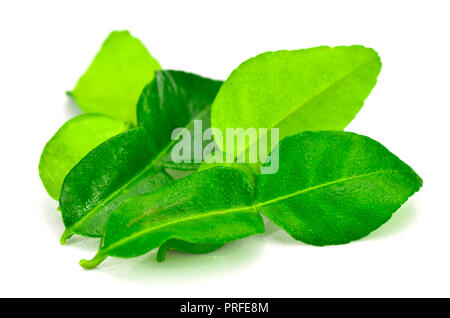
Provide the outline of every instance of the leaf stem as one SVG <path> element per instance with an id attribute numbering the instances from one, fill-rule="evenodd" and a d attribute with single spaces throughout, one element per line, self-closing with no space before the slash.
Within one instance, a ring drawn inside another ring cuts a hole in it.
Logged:
<path id="1" fill-rule="evenodd" d="M 60 243 L 63 245 L 65 245 L 68 238 L 69 240 L 73 235 L 74 234 L 72 230 L 67 228 L 66 228 L 62 235 L 60 239 Z"/>
<path id="2" fill-rule="evenodd" d="M 159 248 L 157 252 L 157 261 L 159 262 L 163 262 L 165 260 L 167 251 L 168 251 L 170 247 L 166 244 L 167 242 L 163 244 L 159 247 Z"/>
<path id="3" fill-rule="evenodd" d="M 92 269 L 96 267 L 105 260 L 107 256 L 98 253 L 90 260 L 83 259 L 78 263 L 85 269 Z"/>

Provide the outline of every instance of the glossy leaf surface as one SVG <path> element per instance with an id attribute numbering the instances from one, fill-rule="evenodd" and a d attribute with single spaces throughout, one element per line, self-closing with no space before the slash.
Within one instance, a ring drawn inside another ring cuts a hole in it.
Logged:
<path id="1" fill-rule="evenodd" d="M 156 149 L 160 150 L 165 156 L 161 158 L 162 163 L 171 168 L 182 170 L 192 170 L 196 168 L 194 164 L 200 164 L 203 158 L 198 158 L 197 162 L 194 162 L 194 120 L 201 121 L 200 139 L 198 144 L 201 151 L 208 141 L 203 141 L 203 134 L 204 130 L 210 127 L 210 114 L 211 106 L 223 82 L 206 78 L 190 73 L 168 70 L 170 71 L 158 71 L 153 82 L 147 86 L 142 93 L 138 103 L 137 114 L 139 125 L 147 130 L 150 136 L 157 136 L 157 138 L 152 138 L 150 141 Z M 170 151 L 178 140 L 172 140 L 171 135 L 175 128 L 185 127 L 191 136 L 191 154 L 192 162 L 175 164 L 171 162 Z"/>
<path id="2" fill-rule="evenodd" d="M 67 176 L 63 184 L 60 200 L 60 205 L 66 230 L 62 238 L 62 243 L 73 234 L 78 234 L 87 236 L 98 237 L 102 234 L 104 225 L 112 211 L 126 198 L 140 194 L 154 191 L 167 184 L 173 180 L 166 173 L 157 169 L 152 165 L 152 161 L 156 154 L 148 142 L 148 136 L 145 130 L 141 128 L 135 128 L 109 139 L 93 150 L 76 165 Z"/>
<path id="3" fill-rule="evenodd" d="M 150 54 L 140 40 L 134 37 L 127 31 L 114 31 L 108 37 L 103 44 L 100 50 L 87 70 L 79 80 L 76 86 L 70 94 L 84 112 L 91 112 L 105 114 L 127 122 L 136 123 L 136 104 L 142 90 L 154 77 L 155 71 L 161 69 L 159 63 Z"/>
<path id="4" fill-rule="evenodd" d="M 128 258 L 141 255 L 155 248 L 169 244 L 183 250 L 198 252 L 206 252 L 209 244 L 211 250 L 216 248 L 225 243 L 259 233 L 264 232 L 264 225 L 261 217 L 253 207 L 254 187 L 252 182 L 245 173 L 236 169 L 224 167 L 219 167 L 196 173 L 174 182 L 160 190 L 150 194 L 130 198 L 119 207 L 111 216 L 107 223 L 98 254 L 90 261 L 83 260 L 80 264 L 86 268 L 91 268 L 96 266 L 108 256 L 112 256 Z M 199 245 L 202 250 L 195 250 Z M 164 259 L 160 255 L 159 260 Z"/>
<path id="5" fill-rule="evenodd" d="M 106 140 L 126 130 L 129 127 L 123 122 L 113 118 L 97 114 L 83 114 L 71 119 L 64 124 L 47 143 L 43 150 L 39 164 L 39 174 L 44 186 L 51 197 L 58 201 L 64 179 L 70 170 L 91 150 Z"/>
<path id="6" fill-rule="evenodd" d="M 413 170 L 379 143 L 367 137 L 347 132 L 329 132 L 307 132 L 286 138 L 279 144 L 280 166 L 279 173 L 260 175 L 257 188 L 256 204 L 258 211 L 270 219 L 296 239 L 309 244 L 318 245 L 343 244 L 365 236 L 385 223 L 400 206 L 422 186 L 422 180 Z"/>

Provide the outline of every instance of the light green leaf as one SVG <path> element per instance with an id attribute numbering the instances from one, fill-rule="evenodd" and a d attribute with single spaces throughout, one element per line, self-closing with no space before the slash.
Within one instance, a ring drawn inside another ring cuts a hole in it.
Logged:
<path id="1" fill-rule="evenodd" d="M 385 223 L 400 206 L 422 186 L 422 180 L 412 169 L 379 143 L 367 137 L 347 132 L 307 132 L 286 138 L 279 144 L 280 168 L 276 174 L 260 174 L 258 183 L 255 205 L 260 213 L 266 216 L 296 239 L 314 245 L 344 244 L 365 236 Z"/>
<path id="2" fill-rule="evenodd" d="M 140 40 L 134 37 L 127 31 L 113 31 L 107 38 L 91 64 L 85 73 L 78 81 L 77 85 L 70 94 L 84 112 L 102 113 L 116 118 L 136 124 L 136 105 L 140 94 L 145 85 L 149 83 L 154 77 L 155 71 L 161 69 L 160 65 L 150 54 Z"/>
<path id="3" fill-rule="evenodd" d="M 58 201 L 64 179 L 70 170 L 90 151 L 104 141 L 126 130 L 128 127 L 125 123 L 116 119 L 97 114 L 83 114 L 71 119 L 64 124 L 47 143 L 43 150 L 39 163 L 39 174 L 44 186 L 51 197 Z"/>
<path id="4" fill-rule="evenodd" d="M 362 46 L 334 47 L 322 46 L 304 50 L 266 52 L 244 62 L 232 72 L 221 88 L 213 104 L 211 114 L 211 126 L 218 128 L 225 134 L 226 128 L 279 128 L 280 140 L 285 137 L 302 131 L 341 130 L 349 124 L 363 105 L 364 101 L 376 83 L 381 67 L 380 59 L 374 50 Z M 240 147 L 235 146 L 236 156 L 244 152 L 250 146 Z"/>
<path id="5" fill-rule="evenodd" d="M 253 207 L 254 187 L 252 182 L 245 173 L 236 169 L 225 167 L 219 167 L 196 173 L 176 181 L 154 193 L 130 198 L 115 211 L 108 220 L 99 250 L 96 256 L 90 261 L 83 260 L 79 263 L 86 268 L 93 268 L 103 261 L 107 256 L 113 256 L 126 258 L 135 257 L 146 253 L 154 248 L 161 247 L 158 259 L 163 260 L 167 245 L 185 251 L 199 253 L 213 250 L 228 242 L 259 233 L 264 232 L 264 224 L 261 217 Z"/>

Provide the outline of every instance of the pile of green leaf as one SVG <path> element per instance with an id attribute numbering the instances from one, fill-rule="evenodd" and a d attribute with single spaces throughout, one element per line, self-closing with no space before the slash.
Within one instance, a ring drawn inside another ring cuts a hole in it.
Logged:
<path id="1" fill-rule="evenodd" d="M 111 32 L 88 69 L 69 94 L 85 113 L 70 120 L 62 126 L 45 146 L 39 164 L 39 174 L 49 195 L 59 202 L 62 218 L 66 229 L 61 238 L 63 244 L 74 234 L 102 238 L 97 255 L 90 261 L 83 260 L 79 263 L 86 268 L 95 267 L 108 256 L 132 258 L 159 247 L 157 259 L 162 261 L 169 249 L 190 253 L 204 253 L 216 250 L 228 242 L 264 232 L 262 214 L 297 240 L 314 245 L 342 244 L 362 238 L 385 223 L 400 206 L 422 186 L 422 180 L 412 169 L 379 143 L 367 137 L 342 131 L 358 112 L 375 84 L 381 68 L 380 59 L 374 50 L 362 46 L 322 47 L 290 51 L 266 52 L 244 62 L 223 82 L 180 71 L 163 70 L 139 40 L 125 32 Z M 171 163 L 170 151 L 177 141 L 171 139 L 172 130 L 181 126 L 191 130 L 196 119 L 203 119 L 203 128 L 215 127 L 225 132 L 225 128 L 276 127 L 280 130 L 279 157 L 279 171 L 274 174 L 259 174 L 259 166 Z M 173 169 L 194 172 L 182 178 L 174 178 Z"/>

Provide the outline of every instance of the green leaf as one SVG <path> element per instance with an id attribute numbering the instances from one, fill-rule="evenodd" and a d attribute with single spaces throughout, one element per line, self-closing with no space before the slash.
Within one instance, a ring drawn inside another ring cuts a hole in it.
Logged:
<path id="1" fill-rule="evenodd" d="M 376 83 L 381 67 L 380 59 L 374 50 L 362 46 L 334 47 L 321 46 L 315 48 L 291 51 L 266 52 L 244 62 L 232 72 L 221 88 L 212 106 L 211 125 L 225 133 L 226 128 L 279 128 L 280 140 L 287 136 L 303 131 L 340 130 L 348 125 L 363 105 L 364 101 Z M 235 145 L 236 156 L 243 153 L 249 146 L 240 149 Z"/>
<path id="2" fill-rule="evenodd" d="M 206 129 L 210 127 L 210 116 L 211 106 L 223 82 L 206 78 L 190 73 L 170 70 L 172 71 L 160 71 L 156 72 L 155 80 L 143 90 L 138 103 L 137 114 L 139 126 L 144 127 L 148 131 L 150 136 L 158 136 L 158 138 L 152 138 L 150 142 L 154 145 L 155 148 L 163 150 L 165 156 L 160 158 L 163 165 L 169 168 L 180 170 L 190 170 L 198 168 L 197 166 L 202 162 L 202 158 L 198 158 L 194 163 L 194 121 L 199 120 L 202 124 L 201 136 Z M 170 152 L 172 148 L 178 141 L 178 139 L 172 140 L 171 137 L 174 129 L 184 126 L 191 136 L 191 156 L 192 162 L 180 163 L 173 163 L 171 159 Z M 211 141 L 201 139 L 199 142 L 201 149 Z"/>
<path id="3" fill-rule="evenodd" d="M 261 217 L 253 207 L 254 187 L 252 182 L 245 173 L 236 169 L 225 167 L 219 167 L 199 172 L 178 180 L 162 189 L 153 193 L 131 198 L 125 202 L 112 214 L 107 223 L 100 247 L 96 256 L 90 261 L 83 260 L 79 263 L 85 268 L 93 268 L 103 261 L 107 256 L 113 256 L 127 258 L 139 256 L 157 247 L 163 247 L 158 259 L 162 261 L 164 251 L 168 244 L 173 247 L 177 245 L 180 249 L 197 252 L 206 252 L 208 246 L 211 251 L 228 242 L 253 235 L 264 231 L 264 224 Z"/>
<path id="4" fill-rule="evenodd" d="M 100 144 L 111 137 L 125 131 L 128 127 L 125 123 L 116 119 L 97 114 L 83 114 L 71 119 L 64 124 L 47 143 L 43 150 L 39 163 L 39 174 L 43 184 L 49 195 L 57 201 L 59 198 L 61 189 L 64 179 L 68 173 L 87 153 Z"/>
<path id="5" fill-rule="evenodd" d="M 136 124 L 136 104 L 140 94 L 145 85 L 149 83 L 154 77 L 155 71 L 161 69 L 160 65 L 150 54 L 140 40 L 134 37 L 127 31 L 113 31 L 107 38 L 91 64 L 83 76 L 79 79 L 77 84 L 73 91 L 69 93 L 75 100 L 81 109 L 85 112 L 101 113 L 126 121 Z"/>
<path id="6" fill-rule="evenodd" d="M 60 204 L 63 220 L 66 230 L 61 239 L 62 244 L 74 234 L 96 237 L 100 237 L 103 232 L 103 228 L 109 216 L 126 198 L 137 195 L 154 191 L 171 182 L 172 178 L 152 165 L 152 161 L 156 154 L 149 144 L 147 132 L 141 128 L 135 128 L 114 137 L 106 141 L 87 154 L 69 173 L 65 179 L 61 191 Z"/>
<path id="7" fill-rule="evenodd" d="M 208 115 L 211 104 L 220 86 L 221 82 L 208 79 L 192 74 L 175 71 L 161 71 L 156 74 L 155 80 L 146 86 L 141 95 L 137 109 L 140 128 L 118 136 L 107 141 L 96 148 L 83 159 L 68 175 L 63 185 L 60 204 L 66 231 L 63 235 L 62 243 L 73 234 L 96 237 L 100 237 L 105 223 L 113 210 L 125 199 L 134 195 L 151 192 L 167 184 L 172 180 L 166 173 L 161 171 L 163 160 L 169 156 L 172 148 L 177 141 L 170 138 L 173 130 L 179 127 L 190 127 L 194 120 Z"/>
<path id="8" fill-rule="evenodd" d="M 400 206 L 422 186 L 422 180 L 412 169 L 379 143 L 367 137 L 347 132 L 325 132 L 307 132 L 285 138 L 279 145 L 280 170 L 275 174 L 261 174 L 259 177 L 255 204 L 259 212 L 266 216 L 296 239 L 309 244 L 318 245 L 343 244 L 364 237 L 385 223 Z"/>

